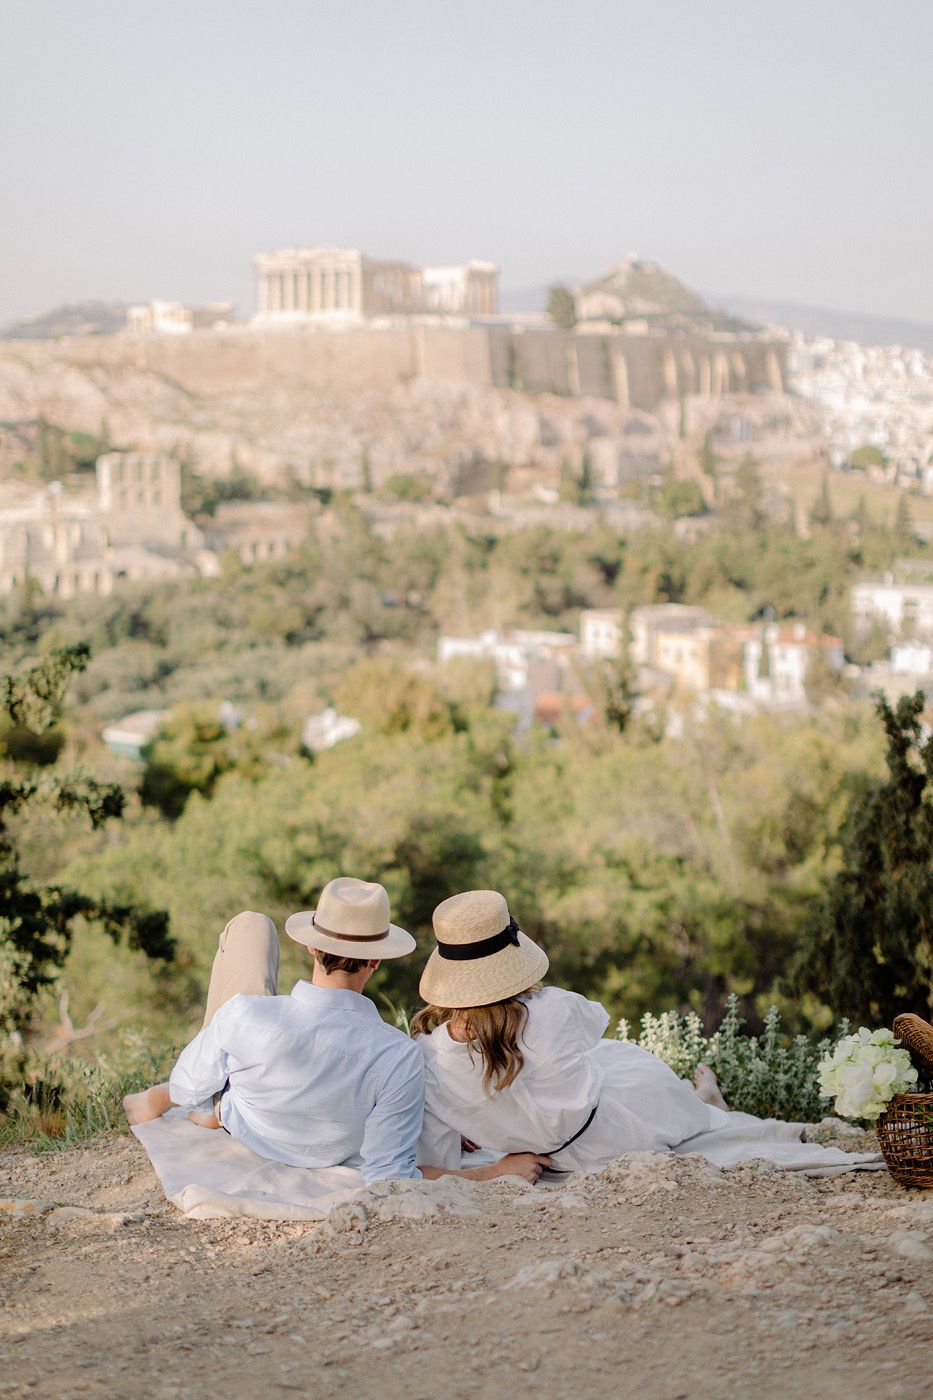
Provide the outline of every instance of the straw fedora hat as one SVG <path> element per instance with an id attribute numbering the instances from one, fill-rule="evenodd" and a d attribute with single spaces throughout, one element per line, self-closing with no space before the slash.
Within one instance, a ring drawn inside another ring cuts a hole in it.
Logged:
<path id="1" fill-rule="evenodd" d="M 461 1008 L 487 1005 L 517 995 L 539 980 L 546 973 L 549 963 L 545 952 L 523 933 L 510 915 L 505 898 L 494 890 L 480 890 L 462 893 L 445 900 L 434 910 L 433 925 L 439 945 L 429 958 L 420 982 L 420 995 L 429 1004 L 445 1008 Z"/>
<path id="2" fill-rule="evenodd" d="M 367 960 L 391 958 L 409 954 L 416 946 L 414 938 L 406 931 L 390 922 L 389 896 L 382 884 L 366 882 L 350 877 L 340 877 L 325 885 L 316 910 L 298 912 L 288 918 L 285 925 L 287 934 L 296 941 L 312 949 L 339 956 Z"/>

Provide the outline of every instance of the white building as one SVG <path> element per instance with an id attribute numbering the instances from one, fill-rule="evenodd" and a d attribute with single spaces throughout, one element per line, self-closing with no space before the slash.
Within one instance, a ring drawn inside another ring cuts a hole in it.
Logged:
<path id="1" fill-rule="evenodd" d="M 612 659 L 620 656 L 624 648 L 624 618 L 621 608 L 582 610 L 580 617 L 580 647 L 582 655 L 589 660 L 600 658 Z"/>
<path id="2" fill-rule="evenodd" d="M 665 665 L 659 653 L 667 640 L 679 634 L 683 636 L 713 627 L 715 621 L 702 607 L 671 603 L 641 606 L 632 610 L 629 622 L 631 635 L 630 658 L 638 665 Z"/>
<path id="3" fill-rule="evenodd" d="M 101 736 L 104 743 L 116 754 L 141 762 L 143 749 L 154 737 L 172 712 L 168 710 L 144 710 L 130 713 L 103 730 Z"/>
<path id="4" fill-rule="evenodd" d="M 897 643 L 891 647 L 889 666 L 892 674 L 922 677 L 929 677 L 933 672 L 933 644 L 924 641 L 912 640 Z"/>
<path id="5" fill-rule="evenodd" d="M 132 334 L 189 334 L 193 328 L 193 314 L 190 308 L 176 302 L 157 300 L 147 304 L 131 306 L 127 310 L 127 330 Z"/>
<path id="6" fill-rule="evenodd" d="M 552 662 L 562 669 L 570 667 L 577 652 L 577 639 L 573 634 L 544 631 L 490 629 L 474 637 L 439 636 L 437 647 L 438 660 L 442 665 L 458 656 L 492 660 L 495 665 L 497 684 L 502 691 L 519 691 L 529 685 L 532 669 L 535 662 Z"/>
<path id="7" fill-rule="evenodd" d="M 834 669 L 841 671 L 844 664 L 844 652 L 840 639 L 827 636 L 820 636 L 808 631 L 804 623 L 797 623 L 789 628 L 772 623 L 764 626 L 757 635 L 745 641 L 743 649 L 745 688 L 754 701 L 771 708 L 796 707 L 807 704 L 806 681 L 815 658 L 822 654 Z"/>
<path id="8" fill-rule="evenodd" d="M 157 300 L 147 304 L 132 306 L 127 309 L 127 332 L 137 335 L 164 334 L 170 335 L 187 334 L 196 329 L 215 329 L 228 326 L 235 321 L 235 306 L 231 302 L 214 303 L 201 307 L 189 307 L 179 303 Z"/>
<path id="9" fill-rule="evenodd" d="M 896 634 L 933 636 L 933 583 L 896 583 L 890 574 L 881 581 L 867 581 L 853 586 L 851 593 L 851 609 L 858 626 L 866 631 L 875 620 Z"/>

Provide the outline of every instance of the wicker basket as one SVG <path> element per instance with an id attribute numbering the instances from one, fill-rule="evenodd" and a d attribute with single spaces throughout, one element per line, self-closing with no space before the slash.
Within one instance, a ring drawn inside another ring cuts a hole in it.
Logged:
<path id="1" fill-rule="evenodd" d="M 933 1026 L 918 1015 L 911 1013 L 902 1013 L 894 1018 L 893 1029 L 895 1035 L 909 1054 L 914 1066 L 922 1077 L 928 1080 L 933 1079 Z"/>
<path id="2" fill-rule="evenodd" d="M 933 1188 L 933 1093 L 898 1094 L 892 1099 L 886 1112 L 879 1117 L 876 1125 L 880 1147 L 889 1171 L 896 1181 L 903 1186 Z"/>

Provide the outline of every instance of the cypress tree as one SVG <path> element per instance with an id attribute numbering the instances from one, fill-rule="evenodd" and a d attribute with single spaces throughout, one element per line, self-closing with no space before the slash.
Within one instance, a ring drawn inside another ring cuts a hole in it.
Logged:
<path id="1" fill-rule="evenodd" d="M 933 737 L 922 719 L 926 698 L 921 692 L 901 698 L 894 708 L 881 696 L 875 706 L 887 736 L 887 775 L 853 795 L 841 834 L 842 864 L 811 915 L 790 977 L 797 992 L 813 992 L 838 1015 L 873 1027 L 888 1025 L 897 1013 L 910 1010 L 929 1017 L 933 1004 Z"/>

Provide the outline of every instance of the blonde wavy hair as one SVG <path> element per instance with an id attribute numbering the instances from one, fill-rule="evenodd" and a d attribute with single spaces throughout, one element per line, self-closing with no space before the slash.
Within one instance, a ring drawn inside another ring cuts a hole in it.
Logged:
<path id="1" fill-rule="evenodd" d="M 471 1059 L 478 1051 L 484 1068 L 482 1086 L 486 1095 L 509 1088 L 525 1064 L 520 1043 L 527 1022 L 528 1008 L 524 999 L 542 988 L 543 983 L 537 982 L 520 994 L 488 1005 L 468 1008 L 447 1008 L 428 1005 L 414 1016 L 409 1027 L 413 1039 L 422 1034 L 428 1035 L 440 1026 L 455 1019 L 461 1024 L 469 1038 L 467 1043 Z"/>

